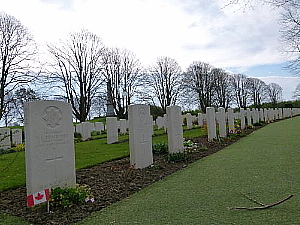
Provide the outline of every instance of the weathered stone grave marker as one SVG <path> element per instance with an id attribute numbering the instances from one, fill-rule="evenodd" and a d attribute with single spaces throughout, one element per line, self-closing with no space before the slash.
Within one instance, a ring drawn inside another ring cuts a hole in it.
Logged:
<path id="1" fill-rule="evenodd" d="M 186 115 L 187 129 L 192 129 L 192 117 L 191 113 L 187 113 Z"/>
<path id="2" fill-rule="evenodd" d="M 24 104 L 24 108 L 25 120 L 24 124 L 25 130 L 25 139 L 26 149 L 25 153 L 26 157 L 26 178 L 27 194 L 32 195 L 36 193 L 52 187 L 61 187 L 72 186 L 76 183 L 75 172 L 75 164 L 74 143 L 73 134 L 72 111 L 71 105 L 65 102 L 53 101 L 37 101 L 35 102 L 28 102 Z"/>
<path id="3" fill-rule="evenodd" d="M 12 143 L 13 145 L 17 145 L 22 144 L 22 129 L 11 129 L 12 139 Z"/>
<path id="4" fill-rule="evenodd" d="M 156 120 L 156 122 L 158 129 L 164 128 L 163 127 L 163 117 L 158 116 Z"/>
<path id="5" fill-rule="evenodd" d="M 130 162 L 132 166 L 136 169 L 143 168 L 147 167 L 153 163 L 152 144 L 152 122 L 150 118 L 150 106 L 146 105 L 136 104 L 138 105 L 129 105 L 128 111 L 129 125 L 129 133 L 130 155 Z"/>
<path id="6" fill-rule="evenodd" d="M 95 128 L 95 131 L 100 132 L 100 135 L 103 130 L 104 130 L 104 126 L 102 122 L 95 122 L 94 124 Z"/>
<path id="7" fill-rule="evenodd" d="M 207 107 L 206 110 L 206 118 L 207 126 L 208 136 L 208 140 L 212 140 L 216 138 L 217 138 L 216 131 L 216 126 L 215 109 L 212 107 Z"/>
<path id="8" fill-rule="evenodd" d="M 107 135 L 107 144 L 111 144 L 117 142 L 118 140 L 118 128 L 117 117 L 106 117 L 106 121 Z"/>
<path id="9" fill-rule="evenodd" d="M 218 116 L 219 132 L 219 136 L 221 137 L 225 137 L 227 136 L 226 127 L 226 118 L 225 109 L 223 107 L 219 107 L 218 110 Z"/>
<path id="10" fill-rule="evenodd" d="M 126 124 L 127 126 L 126 121 L 126 119 L 120 119 L 119 124 L 120 122 L 120 132 L 121 134 L 125 134 L 127 129 Z"/>
<path id="11" fill-rule="evenodd" d="M 11 128 L 0 128 L 0 149 L 5 149 L 3 150 L 11 148 L 10 129 Z"/>
<path id="12" fill-rule="evenodd" d="M 248 107 L 246 111 L 247 120 L 247 124 L 248 126 L 252 126 L 252 113 L 250 109 Z"/>
<path id="13" fill-rule="evenodd" d="M 204 115 L 202 113 L 198 113 L 198 126 L 201 127 L 204 125 Z"/>
<path id="14" fill-rule="evenodd" d="M 227 116 L 228 118 L 228 129 L 229 133 L 235 133 L 235 129 L 234 118 L 235 120 L 233 109 L 231 108 L 227 110 L 228 112 Z"/>
<path id="15" fill-rule="evenodd" d="M 89 139 L 90 137 L 91 139 L 92 126 L 93 124 L 89 122 L 82 122 L 81 125 L 81 130 L 80 132 L 82 136 L 82 140 L 85 141 Z"/>
<path id="16" fill-rule="evenodd" d="M 245 121 L 245 111 L 242 107 L 240 110 L 239 116 L 241 123 L 241 128 L 242 130 L 245 129 L 246 126 Z"/>
<path id="17" fill-rule="evenodd" d="M 181 108 L 178 106 L 168 106 L 166 110 L 167 111 L 168 119 L 168 141 L 169 153 L 174 153 L 181 152 L 183 149 L 183 136 L 182 121 Z"/>

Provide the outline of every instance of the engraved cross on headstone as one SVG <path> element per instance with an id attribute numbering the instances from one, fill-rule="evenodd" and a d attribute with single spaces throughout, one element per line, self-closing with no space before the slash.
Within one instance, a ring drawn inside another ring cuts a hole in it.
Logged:
<path id="1" fill-rule="evenodd" d="M 55 148 L 53 148 L 52 151 L 54 154 L 54 155 L 50 157 L 46 157 L 45 161 L 46 161 L 47 164 L 52 164 L 51 169 L 50 169 L 52 173 L 51 175 L 55 183 L 57 183 L 58 179 L 58 175 L 60 166 L 59 165 L 63 162 L 61 162 L 64 158 L 64 156 L 59 154 L 57 154 L 57 149 Z"/>

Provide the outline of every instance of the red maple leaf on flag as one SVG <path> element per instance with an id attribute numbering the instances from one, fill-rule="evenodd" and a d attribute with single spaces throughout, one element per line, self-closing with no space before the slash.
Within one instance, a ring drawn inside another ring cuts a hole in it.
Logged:
<path id="1" fill-rule="evenodd" d="M 34 198 L 37 200 L 39 200 L 43 199 L 44 195 L 39 193 L 38 193 L 36 197 Z"/>

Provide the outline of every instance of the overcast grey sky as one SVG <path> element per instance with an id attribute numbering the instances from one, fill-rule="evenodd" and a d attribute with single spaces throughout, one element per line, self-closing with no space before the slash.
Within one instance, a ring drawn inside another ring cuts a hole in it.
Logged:
<path id="1" fill-rule="evenodd" d="M 234 6 L 224 7 L 228 0 L 25 0 L 0 0 L 0 10 L 14 16 L 30 29 L 41 49 L 48 43 L 54 43 L 63 38 L 70 32 L 78 29 L 85 28 L 101 37 L 106 46 L 126 48 L 136 53 L 145 67 L 154 62 L 158 56 L 168 56 L 177 60 L 184 70 L 192 61 L 203 61 L 220 68 L 225 68 L 229 71 L 239 72 L 256 77 L 262 77 L 268 83 L 275 81 L 284 87 L 284 99 L 290 99 L 292 91 L 300 80 L 279 68 L 289 59 L 280 52 L 281 46 L 279 39 L 279 25 L 280 11 L 272 9 L 266 5 L 261 5 L 253 10 L 239 10 L 240 6 Z M 271 74 L 263 67 L 274 69 Z"/>

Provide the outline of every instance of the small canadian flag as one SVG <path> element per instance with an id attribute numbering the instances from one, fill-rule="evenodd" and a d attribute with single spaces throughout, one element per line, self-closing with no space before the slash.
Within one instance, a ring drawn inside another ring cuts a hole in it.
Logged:
<path id="1" fill-rule="evenodd" d="M 30 207 L 31 207 L 38 204 L 48 201 L 50 196 L 49 189 L 46 189 L 40 192 L 35 193 L 27 196 L 27 206 Z"/>

